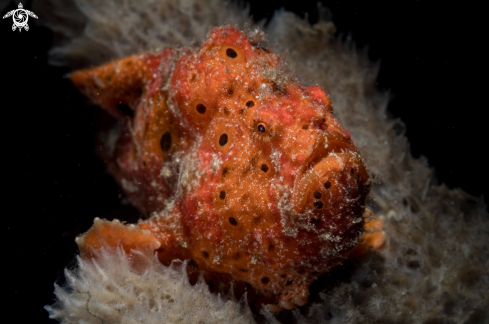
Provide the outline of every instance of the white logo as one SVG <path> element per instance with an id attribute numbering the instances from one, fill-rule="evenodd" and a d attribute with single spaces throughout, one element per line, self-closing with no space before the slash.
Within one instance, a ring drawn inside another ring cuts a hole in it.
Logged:
<path id="1" fill-rule="evenodd" d="M 13 16 L 13 20 L 14 24 L 12 26 L 12 30 L 14 31 L 18 28 L 19 32 L 24 28 L 27 32 L 29 29 L 29 27 L 27 23 L 28 21 L 28 16 L 30 16 L 37 19 L 38 17 L 32 12 L 28 10 L 23 9 L 23 7 L 21 3 L 19 3 L 18 8 L 19 9 L 13 10 L 4 15 L 3 18 L 4 19 L 8 17 Z"/>

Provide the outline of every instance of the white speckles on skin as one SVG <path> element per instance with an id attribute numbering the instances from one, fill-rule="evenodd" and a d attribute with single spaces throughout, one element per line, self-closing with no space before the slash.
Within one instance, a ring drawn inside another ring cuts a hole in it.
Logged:
<path id="1" fill-rule="evenodd" d="M 202 142 L 202 137 L 198 136 L 195 144 L 188 154 L 185 155 L 182 159 L 178 157 L 174 158 L 176 163 L 181 163 L 180 166 L 179 179 L 178 183 L 180 184 L 177 195 L 191 191 L 194 188 L 199 185 L 200 179 L 205 172 L 200 166 L 201 165 L 200 160 L 198 153 L 198 149 Z"/>
<path id="2" fill-rule="evenodd" d="M 281 172 L 281 166 L 280 159 L 282 154 L 279 150 L 273 149 L 271 155 L 272 162 L 274 165 L 275 170 L 277 174 L 280 174 Z"/>
<path id="3" fill-rule="evenodd" d="M 211 162 L 211 166 L 212 170 L 216 172 L 216 171 L 220 170 L 220 169 L 222 162 L 219 158 L 217 154 L 213 154 L 212 157 Z"/>
<path id="4" fill-rule="evenodd" d="M 139 187 L 133 183 L 125 179 L 122 179 L 121 182 L 121 184 L 124 190 L 130 193 L 134 193 L 139 191 Z"/>
<path id="5" fill-rule="evenodd" d="M 165 164 L 164 165 L 161 170 L 160 172 L 160 176 L 162 176 L 166 178 L 167 178 L 171 177 L 172 173 L 169 167 Z"/>
<path id="6" fill-rule="evenodd" d="M 341 237 L 339 236 L 331 235 L 331 233 L 326 233 L 322 235 L 321 234 L 320 238 L 325 241 L 335 242 L 339 242 L 341 241 Z"/>

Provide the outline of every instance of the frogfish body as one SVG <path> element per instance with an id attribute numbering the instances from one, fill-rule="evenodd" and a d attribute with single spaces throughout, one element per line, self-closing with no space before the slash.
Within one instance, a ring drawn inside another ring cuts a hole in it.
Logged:
<path id="1" fill-rule="evenodd" d="M 307 303 L 311 281 L 343 261 L 365 233 L 364 208 L 370 184 L 368 169 L 348 133 L 333 116 L 332 104 L 325 91 L 317 86 L 306 88 L 281 71 L 279 57 L 247 38 L 244 33 L 230 26 L 223 26 L 212 30 L 200 49 L 165 49 L 156 53 L 142 53 L 87 70 L 76 71 L 70 76 L 74 85 L 97 105 L 109 112 L 116 122 L 100 134 L 101 155 L 112 174 L 132 202 L 148 218 L 133 225 L 97 220 L 91 230 L 77 239 L 82 255 L 88 258 L 102 243 L 115 246 L 120 243 L 127 250 L 146 247 L 157 253 L 161 262 L 167 264 L 175 259 L 188 260 L 191 271 L 203 274 L 209 282 L 218 281 L 230 283 L 247 291 L 262 304 L 269 304 L 272 310 L 295 307 Z"/>

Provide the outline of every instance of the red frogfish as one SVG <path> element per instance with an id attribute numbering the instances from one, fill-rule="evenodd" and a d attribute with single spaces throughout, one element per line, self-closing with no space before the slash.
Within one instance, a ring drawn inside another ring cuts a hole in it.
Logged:
<path id="1" fill-rule="evenodd" d="M 111 246 L 122 245 L 125 249 L 150 248 L 165 265 L 176 259 L 187 260 L 190 273 L 203 274 L 210 285 L 232 284 L 237 291 L 248 292 L 248 298 L 275 311 L 293 308 L 307 303 L 311 281 L 342 262 L 359 243 L 365 232 L 365 202 L 370 187 L 369 172 L 350 135 L 333 116 L 332 102 L 320 86 L 303 87 L 295 79 L 280 71 L 280 57 L 247 38 L 243 32 L 230 26 L 223 26 L 212 30 L 200 48 L 164 49 L 160 51 L 138 54 L 97 67 L 72 73 L 70 79 L 79 90 L 112 116 L 114 122 L 100 135 L 101 155 L 111 173 L 133 203 L 148 218 L 135 225 L 97 220 L 91 230 L 77 239 L 83 258 L 93 257 L 91 252 L 104 244 Z"/>

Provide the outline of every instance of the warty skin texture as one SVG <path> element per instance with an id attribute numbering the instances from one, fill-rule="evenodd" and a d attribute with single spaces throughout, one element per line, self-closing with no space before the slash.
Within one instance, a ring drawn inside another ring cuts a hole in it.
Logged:
<path id="1" fill-rule="evenodd" d="M 280 70 L 280 58 L 250 40 L 240 31 L 228 25 L 211 30 L 207 39 L 199 49 L 165 49 L 158 53 L 143 53 L 91 69 L 74 72 L 70 78 L 77 88 L 116 118 L 117 122 L 101 136 L 101 154 L 111 172 L 134 204 L 149 217 L 130 230 L 124 230 L 107 222 L 99 222 L 78 241 L 83 256 L 88 257 L 95 255 L 90 252 L 105 243 L 114 246 L 122 243 L 126 250 L 153 244 L 161 263 L 168 264 L 175 259 L 190 259 L 190 274 L 204 273 L 206 280 L 214 285 L 234 282 L 237 293 L 247 291 L 254 304 L 268 304 L 272 310 L 290 309 L 307 302 L 310 282 L 342 262 L 359 242 L 364 232 L 364 207 L 370 184 L 368 169 L 348 133 L 333 116 L 332 105 L 324 90 L 317 86 L 305 88 Z M 369 245 L 379 246 L 384 239 L 380 233 L 370 240 Z"/>

